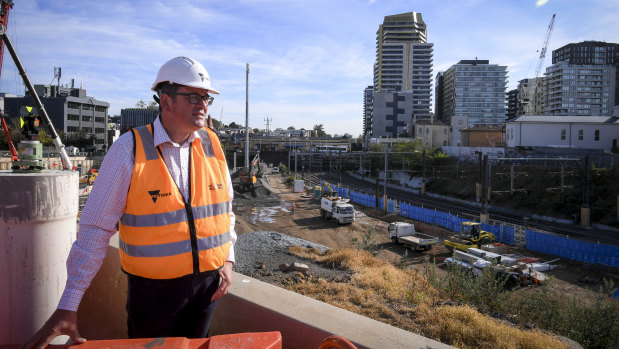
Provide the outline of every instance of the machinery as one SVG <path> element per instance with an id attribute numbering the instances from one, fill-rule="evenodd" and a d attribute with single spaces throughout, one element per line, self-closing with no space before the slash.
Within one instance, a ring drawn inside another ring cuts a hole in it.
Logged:
<path id="1" fill-rule="evenodd" d="M 239 177 L 239 182 L 236 188 L 239 191 L 254 191 L 254 184 L 261 175 L 262 173 L 259 165 L 260 159 L 259 153 L 258 155 L 257 153 L 253 160 L 249 163 L 249 167 L 244 167 L 238 171 Z"/>
<path id="2" fill-rule="evenodd" d="M 65 169 L 69 170 L 73 170 L 71 162 L 63 144 L 50 119 L 23 66 L 7 34 L 7 26 L 10 9 L 14 6 L 13 1 L 9 0 L 0 0 L 0 74 L 1 72 L 1 64 L 5 47 L 9 52 L 13 60 L 18 71 L 22 77 L 23 82 L 31 96 L 38 111 L 38 116 L 32 118 L 32 125 L 27 125 L 26 131 L 27 138 L 30 133 L 36 134 L 35 130 L 39 127 L 41 122 L 45 125 L 46 130 L 52 139 L 57 150 L 60 155 L 62 163 Z M 18 161 L 13 161 L 13 169 L 17 171 L 26 170 L 40 171 L 43 167 L 39 150 L 43 148 L 38 140 L 31 139 L 27 139 L 19 143 Z M 2 122 L 5 133 L 7 133 L 6 123 Z M 29 115 L 32 111 L 32 107 L 28 112 Z"/>
<path id="3" fill-rule="evenodd" d="M 449 248 L 465 251 L 471 247 L 479 248 L 481 245 L 493 243 L 496 240 L 494 234 L 481 230 L 481 224 L 477 222 L 467 221 L 461 223 L 459 235 L 454 236 L 444 240 L 444 245 Z"/>
<path id="4" fill-rule="evenodd" d="M 320 214 L 323 219 L 331 219 L 335 220 L 337 224 L 349 224 L 355 221 L 355 211 L 354 206 L 348 203 L 350 199 L 344 199 L 338 196 L 324 196 L 321 200 Z"/>
<path id="5" fill-rule="evenodd" d="M 395 244 L 402 244 L 414 251 L 422 251 L 431 249 L 433 245 L 439 242 L 439 238 L 416 232 L 413 224 L 402 222 L 393 222 L 388 225 L 388 232 L 389 236 Z"/>

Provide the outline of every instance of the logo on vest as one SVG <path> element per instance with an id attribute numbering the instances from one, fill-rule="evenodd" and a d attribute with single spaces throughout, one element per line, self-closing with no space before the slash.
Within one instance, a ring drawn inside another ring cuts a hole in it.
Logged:
<path id="1" fill-rule="evenodd" d="M 215 190 L 219 190 L 223 189 L 223 184 L 209 184 L 208 186 L 209 190 L 213 191 Z"/>
<path id="2" fill-rule="evenodd" d="M 169 193 L 160 193 L 160 190 L 151 190 L 153 191 L 148 191 L 154 203 L 156 203 L 157 199 L 161 197 L 171 196 L 169 195 L 171 195 L 170 191 Z"/>

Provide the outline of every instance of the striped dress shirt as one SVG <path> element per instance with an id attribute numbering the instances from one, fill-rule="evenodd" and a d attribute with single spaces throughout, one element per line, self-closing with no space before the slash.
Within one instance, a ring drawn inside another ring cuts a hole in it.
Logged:
<path id="1" fill-rule="evenodd" d="M 116 224 L 125 211 L 127 195 L 134 165 L 133 144 L 133 138 L 131 132 L 125 132 L 112 146 L 105 157 L 99 171 L 96 181 L 81 215 L 78 236 L 71 249 L 67 262 L 67 270 L 68 274 L 66 286 L 59 303 L 58 308 L 67 310 L 76 311 L 86 290 L 100 268 L 107 251 L 110 238 L 117 233 Z M 160 146 L 165 162 L 171 175 L 181 191 L 184 198 L 188 198 L 189 164 L 189 156 L 191 148 L 191 142 L 196 138 L 200 138 L 198 133 L 194 132 L 185 143 L 180 145 L 171 141 L 159 118 L 153 122 L 154 132 L 154 146 Z M 232 208 L 233 190 L 229 172 L 228 173 L 228 190 L 230 197 L 229 209 L 230 215 L 230 238 L 231 246 L 227 261 L 234 262 L 234 244 L 236 240 L 236 234 L 234 230 L 235 218 Z"/>

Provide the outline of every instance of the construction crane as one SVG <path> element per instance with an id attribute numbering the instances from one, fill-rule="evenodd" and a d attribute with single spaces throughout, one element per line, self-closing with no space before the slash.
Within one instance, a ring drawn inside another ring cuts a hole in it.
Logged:
<path id="1" fill-rule="evenodd" d="M 536 68 L 535 73 L 535 78 L 530 80 L 527 85 L 523 90 L 523 92 L 519 99 L 520 104 L 523 106 L 523 110 L 525 115 L 530 115 L 533 111 L 533 107 L 531 101 L 531 96 L 535 96 L 537 92 L 537 81 L 539 77 L 546 54 L 549 41 L 554 27 L 554 22 L 557 14 L 553 14 L 545 35 L 545 39 L 542 46 Z"/>

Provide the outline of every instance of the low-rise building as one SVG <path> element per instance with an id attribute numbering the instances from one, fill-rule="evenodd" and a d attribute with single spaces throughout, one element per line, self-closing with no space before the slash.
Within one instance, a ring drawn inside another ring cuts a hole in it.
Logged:
<path id="1" fill-rule="evenodd" d="M 445 124 L 439 120 L 416 120 L 414 128 L 415 128 L 414 139 L 422 140 L 422 143 L 439 148 L 443 146 L 450 146 L 451 129 L 450 125 Z"/>
<path id="2" fill-rule="evenodd" d="M 591 116 L 574 116 L 524 115 L 514 120 L 506 123 L 505 141 L 508 148 L 523 147 L 541 147 L 587 149 L 594 149 L 606 151 L 610 151 L 618 146 L 619 138 L 619 117 Z"/>
<path id="3" fill-rule="evenodd" d="M 462 146 L 467 147 L 499 147 L 504 146 L 502 127 L 482 126 L 473 126 L 461 130 Z"/>

